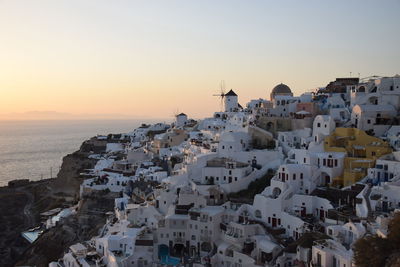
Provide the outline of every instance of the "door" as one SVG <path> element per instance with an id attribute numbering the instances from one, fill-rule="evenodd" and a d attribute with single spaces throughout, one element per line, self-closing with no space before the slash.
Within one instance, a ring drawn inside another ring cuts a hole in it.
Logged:
<path id="1" fill-rule="evenodd" d="M 302 207 L 301 210 L 301 217 L 305 217 L 306 215 L 306 207 Z"/>
<path id="2" fill-rule="evenodd" d="M 324 216 L 325 214 L 323 209 L 320 209 L 320 213 L 319 211 L 320 215 L 320 220 L 324 221 L 322 220 L 324 220 Z"/>
<path id="3" fill-rule="evenodd" d="M 382 210 L 383 212 L 387 212 L 388 210 L 388 202 L 387 201 L 383 201 L 382 204 Z"/>

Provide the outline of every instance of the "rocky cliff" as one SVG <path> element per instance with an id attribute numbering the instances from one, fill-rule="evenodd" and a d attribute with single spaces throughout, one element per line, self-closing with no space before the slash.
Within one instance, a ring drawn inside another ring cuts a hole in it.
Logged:
<path id="1" fill-rule="evenodd" d="M 89 140 L 83 143 L 78 151 L 64 157 L 62 165 L 56 179 L 51 179 L 26 183 L 12 183 L 7 187 L 0 188 L 0 266 L 13 266 L 17 263 L 25 265 L 47 266 L 46 262 L 52 260 L 61 255 L 63 251 L 67 249 L 70 243 L 82 239 L 88 239 L 93 234 L 97 234 L 97 225 L 101 225 L 105 220 L 104 211 L 112 210 L 111 202 L 107 202 L 107 196 L 103 199 L 94 198 L 90 200 L 86 199 L 82 201 L 83 210 L 78 212 L 76 216 L 69 218 L 65 225 L 61 225 L 44 233 L 38 240 L 31 244 L 21 237 L 21 232 L 36 226 L 40 225 L 40 213 L 58 207 L 70 206 L 77 203 L 79 195 L 79 187 L 83 179 L 79 175 L 82 170 L 95 167 L 96 160 L 88 158 L 88 150 L 92 145 Z M 100 209 L 100 213 L 93 215 L 89 211 L 93 205 Z M 87 221 L 87 223 L 75 228 L 82 220 Z M 102 145 L 95 148 L 101 152 Z M 85 230 L 86 225 L 91 229 Z"/>

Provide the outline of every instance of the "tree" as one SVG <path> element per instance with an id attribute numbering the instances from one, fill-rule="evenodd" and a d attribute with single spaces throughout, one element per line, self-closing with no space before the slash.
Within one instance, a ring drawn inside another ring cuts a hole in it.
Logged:
<path id="1" fill-rule="evenodd" d="M 389 223 L 388 228 L 388 238 L 382 238 L 376 235 L 368 236 L 358 239 L 354 245 L 353 249 L 354 253 L 354 258 L 356 266 L 365 267 L 395 266 L 397 266 L 398 260 L 400 253 L 400 213 L 396 213 L 393 218 Z"/>
<path id="2" fill-rule="evenodd" d="M 354 258 L 356 266 L 361 267 L 380 267 L 385 266 L 386 259 L 390 254 L 390 245 L 387 240 L 377 236 L 376 234 L 372 236 L 368 236 L 357 240 L 355 244 L 353 249 L 354 253 Z"/>
<path id="3" fill-rule="evenodd" d="M 389 223 L 388 228 L 388 241 L 389 241 L 392 248 L 392 249 L 396 250 L 400 250 L 400 213 L 396 213 L 393 218 Z"/>

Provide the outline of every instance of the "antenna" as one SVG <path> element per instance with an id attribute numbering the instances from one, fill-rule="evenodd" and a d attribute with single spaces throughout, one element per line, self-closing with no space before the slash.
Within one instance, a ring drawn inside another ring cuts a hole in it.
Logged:
<path id="1" fill-rule="evenodd" d="M 212 96 L 216 96 L 220 97 L 220 103 L 221 113 L 223 110 L 223 100 L 225 96 L 225 81 L 223 80 L 221 80 L 220 85 L 220 92 L 219 94 L 215 94 Z"/>
<path id="2" fill-rule="evenodd" d="M 172 116 L 175 118 L 179 113 L 179 109 L 177 107 L 173 112 Z"/>

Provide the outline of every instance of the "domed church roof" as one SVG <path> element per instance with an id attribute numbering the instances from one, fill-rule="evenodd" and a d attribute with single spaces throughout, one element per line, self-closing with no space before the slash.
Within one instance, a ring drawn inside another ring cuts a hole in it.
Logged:
<path id="1" fill-rule="evenodd" d="M 288 94 L 292 93 L 291 89 L 286 85 L 282 83 L 277 85 L 273 88 L 272 93 L 273 94 Z"/>
<path id="2" fill-rule="evenodd" d="M 277 85 L 272 89 L 272 91 L 270 95 L 271 100 L 273 100 L 274 99 L 276 95 L 288 95 L 293 96 L 291 89 L 286 85 L 282 83 Z"/>

